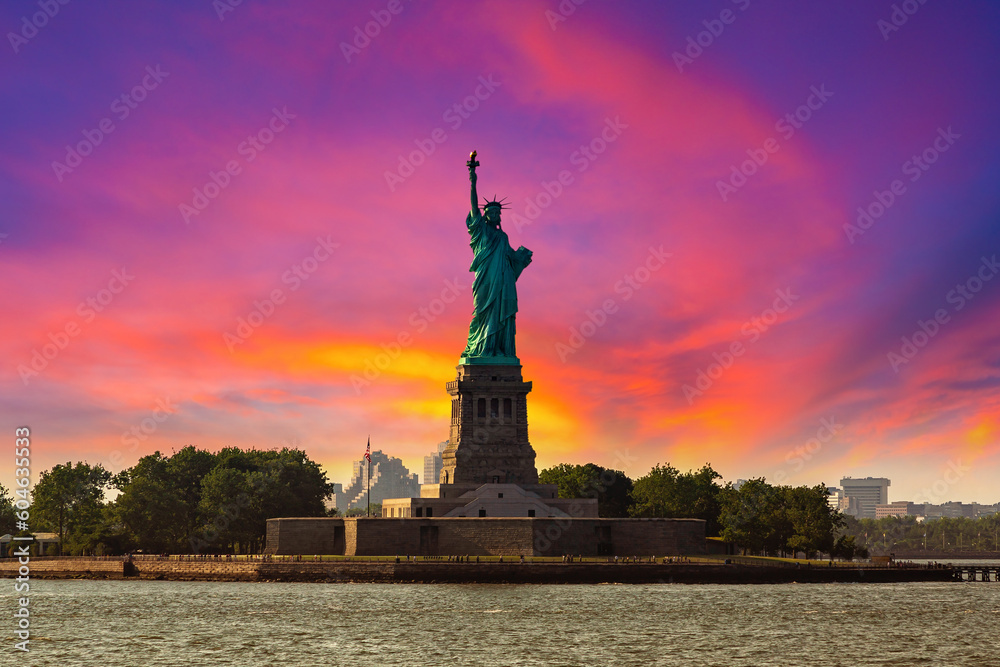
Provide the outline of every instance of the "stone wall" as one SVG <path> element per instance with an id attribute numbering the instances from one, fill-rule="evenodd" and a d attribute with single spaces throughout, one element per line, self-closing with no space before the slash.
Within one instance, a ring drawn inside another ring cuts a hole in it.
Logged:
<path id="1" fill-rule="evenodd" d="M 119 578 L 123 576 L 123 562 L 121 558 L 107 559 L 63 557 L 31 557 L 27 565 L 29 569 L 29 577 L 89 576 L 112 578 Z M 17 557 L 0 559 L 0 577 L 16 577 L 21 566 Z"/>
<path id="2" fill-rule="evenodd" d="M 431 561 L 407 562 L 317 561 L 227 561 L 223 559 L 188 560 L 144 559 L 134 560 L 132 572 L 125 579 L 142 579 L 234 581 L 382 582 L 387 583 L 598 583 L 607 582 L 630 583 L 808 583 L 858 582 L 877 583 L 920 581 L 953 581 L 954 568 L 915 568 L 846 566 L 834 567 L 743 566 L 728 564 L 695 564 L 655 562 L 520 563 L 514 560 L 503 563 Z M 50 560 L 31 560 L 31 577 L 35 579 L 58 578 L 122 578 L 123 561 L 80 558 L 54 558 Z M 15 559 L 1 559 L 0 578 L 16 578 L 18 565 Z"/>
<path id="3" fill-rule="evenodd" d="M 252 581 L 258 580 L 258 570 L 261 563 L 250 561 L 229 561 L 221 560 L 190 561 L 170 560 L 137 560 L 132 563 L 134 569 L 127 573 L 128 576 L 136 576 L 143 579 Z"/>
<path id="4" fill-rule="evenodd" d="M 345 520 L 341 518 L 285 518 L 268 520 L 266 526 L 266 544 L 265 553 L 312 554 L 322 554 L 341 555 L 346 553 L 344 544 Z M 294 545 L 294 550 L 287 550 L 283 545 Z"/>
<path id="5" fill-rule="evenodd" d="M 353 518 L 296 518 L 268 520 L 266 554 L 406 555 L 445 556 L 449 555 L 560 556 L 566 554 L 589 556 L 690 555 L 705 553 L 705 521 L 694 519 L 447 518 L 412 518 L 394 519 L 357 517 Z"/>
<path id="6" fill-rule="evenodd" d="M 533 546 L 535 555 L 554 556 L 569 554 L 592 556 L 692 555 L 705 553 L 705 521 L 694 519 L 537 519 Z"/>

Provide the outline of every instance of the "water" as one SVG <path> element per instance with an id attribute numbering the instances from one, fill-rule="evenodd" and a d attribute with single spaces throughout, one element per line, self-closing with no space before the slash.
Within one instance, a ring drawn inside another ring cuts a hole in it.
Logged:
<path id="1" fill-rule="evenodd" d="M 587 586 L 306 584 L 137 581 L 34 580 L 31 585 L 33 641 L 28 656 L 14 651 L 12 580 L 1 580 L 5 593 L 0 599 L 0 665 L 60 666 L 301 665 L 476 665 L 560 665 L 796 666 L 923 665 L 972 667 L 1000 665 L 1000 583 L 947 583 L 790 585 L 607 585 Z"/>

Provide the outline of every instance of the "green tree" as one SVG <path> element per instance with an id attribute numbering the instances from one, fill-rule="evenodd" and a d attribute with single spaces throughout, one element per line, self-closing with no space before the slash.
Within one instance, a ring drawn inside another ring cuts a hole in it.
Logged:
<path id="1" fill-rule="evenodd" d="M 829 506 L 827 489 L 823 484 L 813 487 L 771 486 L 762 477 L 745 482 L 738 490 L 729 486 L 724 490 L 720 517 L 723 538 L 750 552 L 791 553 L 804 552 L 808 558 L 820 552 L 830 553 L 834 549 L 836 531 L 844 525 L 843 517 Z"/>
<path id="2" fill-rule="evenodd" d="M 840 535 L 837 539 L 831 551 L 831 558 L 840 558 L 844 560 L 852 561 L 858 553 L 858 549 L 855 543 L 855 537 L 847 535 Z"/>
<path id="3" fill-rule="evenodd" d="M 600 517 L 627 517 L 632 501 L 633 482 L 624 472 L 605 468 L 595 464 L 576 465 L 564 463 L 544 470 L 539 475 L 539 482 L 543 484 L 557 484 L 559 498 L 596 498 L 598 502 L 598 511 Z"/>
<path id="4" fill-rule="evenodd" d="M 736 545 L 743 550 L 744 554 L 748 551 L 755 553 L 763 552 L 766 547 L 775 543 L 777 516 L 781 504 L 778 491 L 761 477 L 745 481 L 738 490 L 729 485 L 725 487 L 721 497 L 720 523 L 722 528 L 721 535 L 723 539 Z"/>
<path id="5" fill-rule="evenodd" d="M 782 548 L 786 547 L 793 552 L 803 551 L 808 558 L 819 552 L 830 553 L 834 546 L 834 537 L 837 530 L 844 525 L 843 517 L 829 506 L 828 500 L 829 494 L 824 484 L 813 487 L 780 487 L 781 500 L 780 523 L 785 532 L 781 534 Z"/>
<path id="6" fill-rule="evenodd" d="M 115 476 L 114 483 L 121 493 L 115 503 L 114 514 L 121 525 L 128 548 L 157 552 L 170 552 L 187 551 L 190 540 L 201 524 L 199 513 L 203 480 L 216 464 L 215 454 L 189 446 L 166 458 L 158 451 L 144 457 L 133 467 Z"/>
<path id="7" fill-rule="evenodd" d="M 344 514 L 345 517 L 351 517 L 366 516 L 369 508 L 366 506 L 348 509 Z M 371 516 L 380 516 L 381 514 L 382 507 L 381 503 L 371 503 L 370 510 Z"/>
<path id="8" fill-rule="evenodd" d="M 106 518 L 103 509 L 104 493 L 109 484 L 111 476 L 100 464 L 94 466 L 80 462 L 74 464 L 67 462 L 42 473 L 33 491 L 33 519 L 42 527 L 49 527 L 60 535 L 59 553 L 80 553 L 92 550 L 95 545 L 93 538 Z"/>
<path id="9" fill-rule="evenodd" d="M 153 552 L 173 552 L 181 545 L 191 528 L 192 523 L 188 519 L 185 505 L 168 471 L 167 460 L 158 452 L 144 457 L 132 468 L 115 476 L 115 483 L 121 492 L 115 502 L 113 511 L 122 528 L 123 534 L 130 548 Z"/>
<path id="10" fill-rule="evenodd" d="M 266 535 L 266 519 L 286 516 L 322 516 L 326 515 L 325 500 L 333 493 L 333 487 L 317 464 L 309 459 L 303 451 L 285 448 L 279 451 L 240 450 L 228 447 L 217 455 L 216 465 L 202 481 L 202 495 L 199 507 L 202 524 L 201 529 L 192 541 L 192 547 L 215 549 L 239 549 L 245 552 L 261 551 Z"/>
<path id="11" fill-rule="evenodd" d="M 13 498 L 4 486 L 0 483 L 0 535 L 7 534 L 12 534 L 15 532 L 16 524 L 15 510 Z"/>
<path id="12" fill-rule="evenodd" d="M 647 475 L 636 480 L 632 492 L 634 503 L 630 511 L 631 516 L 641 517 L 696 518 L 706 520 L 706 534 L 710 536 L 718 535 L 720 528 L 719 520 L 722 488 L 714 481 L 722 477 L 707 463 L 700 470 L 681 473 L 670 464 L 662 465 L 657 464 Z"/>

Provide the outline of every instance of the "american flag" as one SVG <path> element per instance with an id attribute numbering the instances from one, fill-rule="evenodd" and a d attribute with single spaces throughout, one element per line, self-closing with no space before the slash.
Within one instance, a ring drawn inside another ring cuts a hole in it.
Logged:
<path id="1" fill-rule="evenodd" d="M 369 463 L 371 462 L 370 451 L 370 438 L 369 436 L 368 442 L 364 456 L 364 457 Z"/>

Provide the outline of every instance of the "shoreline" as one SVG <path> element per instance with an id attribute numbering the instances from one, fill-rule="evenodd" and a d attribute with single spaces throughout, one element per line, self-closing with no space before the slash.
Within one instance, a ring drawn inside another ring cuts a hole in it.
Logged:
<path id="1" fill-rule="evenodd" d="M 541 562 L 476 562 L 424 561 L 417 562 L 369 561 L 254 561 L 139 559 L 129 562 L 119 559 L 67 558 L 32 559 L 29 564 L 31 579 L 88 579 L 249 582 L 379 583 L 594 584 L 610 583 L 633 584 L 673 583 L 682 584 L 871 583 L 892 583 L 938 581 L 954 581 L 954 569 L 947 567 L 806 566 L 753 565 L 716 563 L 585 562 L 581 563 Z M 16 559 L 0 561 L 0 579 L 17 577 L 19 565 Z"/>

